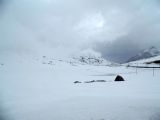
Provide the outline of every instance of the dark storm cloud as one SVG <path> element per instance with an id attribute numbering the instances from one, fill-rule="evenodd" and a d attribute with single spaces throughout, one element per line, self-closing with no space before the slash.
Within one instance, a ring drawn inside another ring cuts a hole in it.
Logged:
<path id="1" fill-rule="evenodd" d="M 125 38 L 121 38 L 121 41 L 120 39 L 116 41 L 110 43 L 106 42 L 108 43 L 100 43 L 98 44 L 97 42 L 97 45 L 95 49 L 97 51 L 101 52 L 103 57 L 109 60 L 116 62 L 124 62 L 128 59 L 134 55 L 138 52 L 140 51 L 141 47 L 140 48 L 139 44 L 133 42 L 135 41 L 130 41 L 126 38 L 125 40 Z"/>
<path id="2" fill-rule="evenodd" d="M 117 38 L 113 41 L 109 43 L 104 41 L 104 42 L 97 44 L 96 49 L 97 50 L 101 52 L 104 57 L 114 61 L 117 62 L 126 62 L 127 60 L 135 55 L 142 50 L 150 47 L 153 46 L 160 48 L 160 33 L 159 35 L 160 27 L 159 18 L 157 18 L 157 20 L 146 22 L 146 18 L 142 23 L 138 23 L 131 28 L 131 29 L 127 34 Z M 140 20 L 138 21 L 140 22 Z"/>
<path id="3" fill-rule="evenodd" d="M 130 57 L 132 57 L 138 53 L 140 51 L 149 47 L 154 46 L 158 48 L 160 48 L 160 33 L 159 35 L 160 27 L 160 9 L 158 4 L 157 6 L 157 2 L 159 1 L 148 1 L 145 3 L 141 4 L 141 7 L 139 7 L 138 11 L 136 10 L 128 13 L 132 14 L 132 19 L 130 19 L 126 28 L 128 28 L 126 30 L 124 29 L 121 30 L 125 32 L 125 34 L 120 36 L 121 37 L 116 37 L 113 41 L 109 43 L 104 40 L 104 41 L 96 45 L 95 49 L 101 52 L 104 57 L 117 62 L 123 62 L 127 61 Z M 120 22 L 122 21 L 118 20 L 116 20 Z"/>

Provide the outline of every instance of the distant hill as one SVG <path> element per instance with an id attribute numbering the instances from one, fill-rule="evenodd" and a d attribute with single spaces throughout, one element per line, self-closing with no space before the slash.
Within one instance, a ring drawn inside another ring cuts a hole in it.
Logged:
<path id="1" fill-rule="evenodd" d="M 82 64 L 96 65 L 109 65 L 112 63 L 108 61 L 101 57 L 91 56 L 80 56 L 78 57 L 73 57 L 74 61 L 76 61 Z"/>
<path id="2" fill-rule="evenodd" d="M 130 58 L 127 62 L 130 62 L 139 60 L 153 57 L 160 55 L 160 51 L 155 47 L 150 47 L 150 48 L 143 50 L 136 55 Z"/>

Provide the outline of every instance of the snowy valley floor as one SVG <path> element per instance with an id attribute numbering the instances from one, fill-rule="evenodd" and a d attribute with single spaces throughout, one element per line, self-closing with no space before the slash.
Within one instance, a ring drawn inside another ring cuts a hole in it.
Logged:
<path id="1" fill-rule="evenodd" d="M 124 66 L 111 66 L 113 67 L 105 66 L 100 66 L 82 65 L 78 64 L 72 65 L 63 61 L 54 60 L 52 64 L 44 64 L 42 60 L 38 59 L 30 59 L 23 57 L 10 57 L 6 58 L 2 58 L 0 62 L 4 64 L 0 66 L 0 95 L 1 117 L 6 118 L 3 120 L 160 120 L 160 69 L 155 70 L 155 76 L 152 75 L 152 69 L 138 69 L 138 74 L 136 74 L 135 68 L 127 68 Z M 126 81 L 124 82 L 114 82 L 115 77 L 119 74 L 123 76 Z M 105 80 L 108 82 L 83 83 L 86 81 L 90 81 L 92 80 Z M 78 84 L 74 84 L 73 81 L 81 81 L 82 83 Z"/>

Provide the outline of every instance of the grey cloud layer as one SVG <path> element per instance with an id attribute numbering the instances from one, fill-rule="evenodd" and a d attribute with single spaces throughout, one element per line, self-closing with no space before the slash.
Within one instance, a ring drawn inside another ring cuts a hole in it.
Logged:
<path id="1" fill-rule="evenodd" d="M 14 51 L 31 52 L 36 51 L 42 53 L 52 53 L 59 54 L 63 55 L 65 50 L 65 55 L 71 53 L 80 51 L 83 49 L 93 48 L 98 51 L 107 58 L 118 61 L 123 60 L 127 58 L 141 49 L 151 45 L 155 45 L 159 47 L 159 43 L 160 17 L 160 4 L 158 0 L 115 0 L 117 1 L 109 0 L 42 0 L 8 0 L 8 2 L 4 4 L 3 0 L 0 0 L 1 8 L 3 7 L 3 12 L 1 12 L 0 25 L 2 26 L 0 29 L 0 50 L 3 51 L 10 50 Z"/>
<path id="2" fill-rule="evenodd" d="M 112 42 L 111 43 L 104 46 L 104 43 L 101 43 L 95 48 L 102 52 L 103 56 L 117 62 L 124 62 L 128 59 L 136 54 L 141 50 L 151 46 L 156 46 L 154 47 L 160 48 L 160 33 L 159 35 L 160 27 L 160 8 L 158 2 L 159 1 L 147 1 L 141 5 L 140 9 L 129 13 L 133 15 L 131 20 L 129 21 L 127 29 L 123 31 L 126 31 L 126 34 L 122 35 L 123 36 L 118 37 Z"/>

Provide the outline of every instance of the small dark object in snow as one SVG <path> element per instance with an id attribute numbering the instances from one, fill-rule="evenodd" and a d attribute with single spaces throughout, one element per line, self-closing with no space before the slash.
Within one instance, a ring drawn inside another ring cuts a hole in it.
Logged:
<path id="1" fill-rule="evenodd" d="M 119 75 L 117 75 L 117 78 L 116 76 L 115 81 L 125 81 L 123 77 Z"/>
<path id="2" fill-rule="evenodd" d="M 82 83 L 79 81 L 75 81 L 74 83 L 76 84 L 77 83 Z"/>
<path id="3" fill-rule="evenodd" d="M 94 82 L 106 82 L 106 80 L 97 80 Z"/>
<path id="4" fill-rule="evenodd" d="M 85 81 L 85 83 L 92 83 L 96 81 L 94 80 L 90 81 Z"/>

